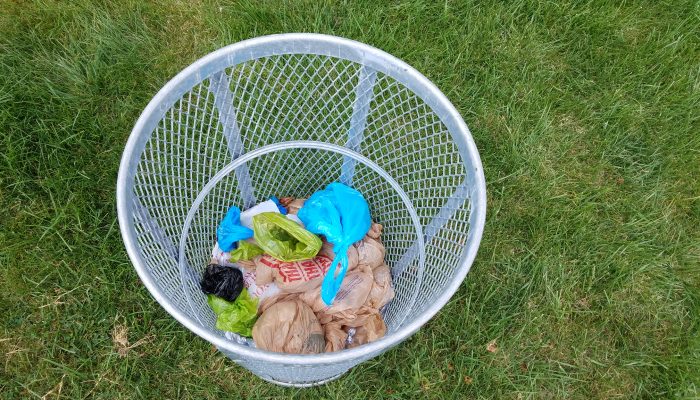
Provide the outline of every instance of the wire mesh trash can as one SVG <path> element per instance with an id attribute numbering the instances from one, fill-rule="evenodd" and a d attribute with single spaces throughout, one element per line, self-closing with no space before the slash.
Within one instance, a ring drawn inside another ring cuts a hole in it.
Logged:
<path id="1" fill-rule="evenodd" d="M 348 39 L 316 34 L 284 34 L 260 37 L 230 45 L 200 59 L 173 78 L 152 99 L 136 123 L 122 156 L 117 185 L 117 203 L 120 228 L 128 254 L 145 286 L 173 317 L 238 363 L 264 379 L 278 384 L 302 387 L 329 382 L 359 363 L 379 355 L 409 337 L 443 307 L 464 279 L 476 255 L 485 220 L 486 198 L 485 183 L 479 155 L 468 129 L 456 109 L 430 81 L 407 64 L 378 49 Z M 218 224 L 232 203 L 244 209 L 273 195 L 305 197 L 337 180 L 357 188 L 366 197 L 374 220 L 384 225 L 383 239 L 396 295 L 383 311 L 388 333 L 376 342 L 338 352 L 310 355 L 274 353 L 260 350 L 215 328 L 215 318 L 198 286 L 201 275 L 210 259 Z"/>

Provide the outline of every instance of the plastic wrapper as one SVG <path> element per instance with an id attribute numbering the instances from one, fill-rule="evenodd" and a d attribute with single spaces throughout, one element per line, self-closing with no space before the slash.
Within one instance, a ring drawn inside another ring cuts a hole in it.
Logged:
<path id="1" fill-rule="evenodd" d="M 385 252 L 385 247 L 379 240 L 366 236 L 361 241 L 357 242 L 354 246 L 358 254 L 359 264 L 367 265 L 371 268 L 376 268 L 384 264 Z"/>
<path id="2" fill-rule="evenodd" d="M 304 302 L 297 300 L 277 302 L 264 311 L 253 328 L 252 333 L 256 346 L 261 349 L 276 352 L 299 354 L 311 354 L 325 352 L 325 341 L 322 327 L 311 309 Z"/>
<path id="3" fill-rule="evenodd" d="M 352 343 L 347 346 L 349 348 L 353 348 L 379 339 L 386 334 L 386 326 L 380 314 L 375 312 L 368 314 L 367 319 L 360 325 L 355 327 L 355 332 L 352 339 Z"/>
<path id="4" fill-rule="evenodd" d="M 266 299 L 273 297 L 280 293 L 280 291 L 276 284 L 272 282 L 270 283 L 258 285 L 256 281 L 257 272 L 253 265 L 253 269 L 243 268 L 243 276 L 244 284 L 252 298 L 258 298 L 261 302 L 259 308 Z"/>
<path id="5" fill-rule="evenodd" d="M 250 229 L 241 225 L 240 218 L 241 213 L 239 208 L 235 206 L 229 207 L 229 209 L 217 229 L 217 239 L 218 245 L 222 251 L 229 252 L 235 248 L 236 242 L 253 237 L 253 231 Z"/>
<path id="6" fill-rule="evenodd" d="M 331 265 L 332 259 L 322 254 L 318 254 L 315 258 L 300 261 L 290 262 L 284 262 L 268 255 L 259 256 L 254 259 L 256 274 L 256 284 L 261 285 L 269 284 L 274 282 L 281 291 L 290 293 L 309 292 L 313 292 L 318 293 L 324 274 Z"/>
<path id="7" fill-rule="evenodd" d="M 373 222 L 371 225 L 370 229 L 367 233 L 367 237 L 368 236 L 371 238 L 379 241 L 383 230 L 383 226 L 380 224 Z"/>
<path id="8" fill-rule="evenodd" d="M 355 269 L 359 263 L 359 256 L 357 248 L 354 246 L 350 246 L 347 251 L 348 266 L 347 271 L 351 271 Z M 336 255 L 333 249 L 334 248 L 333 244 L 323 239 L 323 243 L 319 254 L 324 255 L 328 257 L 332 260 L 336 258 Z"/>
<path id="9" fill-rule="evenodd" d="M 260 203 L 246 210 L 241 212 L 240 217 L 240 224 L 245 227 L 252 229 L 254 228 L 253 221 L 253 217 L 264 212 L 269 212 L 285 214 L 287 213 L 286 209 L 279 202 L 274 196 L 268 200 Z"/>
<path id="10" fill-rule="evenodd" d="M 211 264 L 204 271 L 200 286 L 203 293 L 214 295 L 228 301 L 234 301 L 240 294 L 244 287 L 244 281 L 241 271 L 234 267 Z"/>
<path id="11" fill-rule="evenodd" d="M 248 241 L 239 241 L 237 248 L 230 252 L 229 261 L 230 262 L 234 263 L 246 260 L 251 260 L 255 257 L 263 254 L 263 250 L 258 246 Z"/>
<path id="12" fill-rule="evenodd" d="M 279 200 L 282 205 L 287 209 L 288 213 L 293 215 L 297 215 L 299 210 L 303 205 L 306 199 L 289 197 L 284 197 Z"/>
<path id="13" fill-rule="evenodd" d="M 349 272 L 346 276 L 342 284 L 334 302 L 329 306 L 323 301 L 318 291 L 306 291 L 300 295 L 300 299 L 309 304 L 314 312 L 324 314 L 318 318 L 322 319 L 322 323 L 329 321 L 331 316 L 335 314 L 341 314 L 343 318 L 352 319 L 355 314 L 366 301 L 371 291 L 373 285 L 374 279 L 372 271 L 365 267 L 360 266 L 357 270 Z"/>
<path id="14" fill-rule="evenodd" d="M 392 284 L 392 279 L 390 270 L 387 265 L 383 264 L 381 266 L 374 269 L 373 271 L 374 281 L 366 302 L 367 306 L 377 309 L 379 309 L 385 305 L 394 298 L 395 294 Z"/>
<path id="15" fill-rule="evenodd" d="M 216 324 L 216 328 L 225 331 L 238 333 L 243 336 L 251 336 L 253 327 L 257 318 L 258 300 L 251 297 L 246 289 L 243 289 L 235 301 L 231 302 L 219 297 L 212 295 L 208 295 L 208 304 L 217 316 Z"/>
<path id="16" fill-rule="evenodd" d="M 254 237 L 257 244 L 267 254 L 278 260 L 289 262 L 298 261 L 314 258 L 319 251 L 322 245 L 321 239 L 317 236 L 305 229 L 295 222 L 278 213 L 266 212 L 253 216 L 254 233 Z"/>

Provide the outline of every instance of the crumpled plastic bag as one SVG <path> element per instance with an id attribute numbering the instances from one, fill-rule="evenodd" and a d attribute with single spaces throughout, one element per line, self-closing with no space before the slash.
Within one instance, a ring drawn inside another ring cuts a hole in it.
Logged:
<path id="1" fill-rule="evenodd" d="M 266 310 L 278 303 L 292 301 L 302 301 L 311 308 L 322 327 L 325 341 L 325 352 L 339 351 L 347 348 L 350 344 L 354 347 L 379 339 L 386 334 L 386 327 L 378 309 L 388 303 L 394 296 L 389 268 L 385 264 L 372 270 L 366 265 L 359 265 L 356 270 L 349 272 L 346 276 L 334 303 L 328 307 L 321 298 L 319 291 L 313 290 L 300 293 L 280 293 L 262 300 L 259 307 L 259 312 L 265 313 Z M 350 331 L 354 332 L 351 339 L 348 334 Z M 357 339 L 353 336 L 359 331 Z"/>
<path id="2" fill-rule="evenodd" d="M 299 210 L 302 208 L 306 199 L 289 197 L 286 197 L 279 199 L 280 204 L 281 204 L 287 209 L 288 213 L 293 215 L 297 215 Z"/>
<path id="3" fill-rule="evenodd" d="M 343 327 L 342 322 L 330 322 L 323 325 L 322 326 L 324 332 L 325 346 L 325 352 L 331 352 L 344 350 L 346 347 L 346 342 L 348 337 L 348 333 Z"/>
<path id="4" fill-rule="evenodd" d="M 354 246 L 358 254 L 358 263 L 366 265 L 373 269 L 378 267 L 384 264 L 385 252 L 385 247 L 379 240 L 366 236 L 361 241 L 357 242 Z"/>
<path id="5" fill-rule="evenodd" d="M 340 315 L 333 315 L 329 322 L 322 323 L 326 343 L 325 352 L 338 351 L 374 341 L 382 337 L 386 334 L 386 326 L 378 310 L 363 305 L 351 319 L 343 317 Z M 349 339 L 349 333 L 352 329 L 353 333 L 352 339 Z M 359 336 L 355 338 L 358 332 L 360 332 Z"/>
<path id="6" fill-rule="evenodd" d="M 257 347 L 264 350 L 297 354 L 311 354 L 320 353 L 325 350 L 325 341 L 322 327 L 311 309 L 304 302 L 297 300 L 278 302 L 266 309 L 258 319 L 252 330 L 253 338 Z"/>
<path id="7" fill-rule="evenodd" d="M 299 295 L 299 299 L 308 304 L 314 311 L 324 330 L 324 335 L 326 343 L 325 352 L 339 351 L 350 347 L 354 347 L 377 340 L 386 334 L 386 326 L 378 310 L 394 298 L 391 274 L 388 266 L 383 265 L 373 270 L 367 265 L 359 264 L 356 270 L 348 273 L 332 305 L 327 307 L 317 292 L 306 292 Z M 348 333 L 350 329 L 354 329 L 354 336 L 350 340 Z M 352 346 L 347 345 L 352 342 Z"/>
<path id="8" fill-rule="evenodd" d="M 317 289 L 321 284 L 325 273 L 331 265 L 332 259 L 320 253 L 315 258 L 300 261 L 290 262 L 281 261 L 269 255 L 265 254 L 254 259 L 256 274 L 256 285 L 263 285 L 275 282 L 280 291 L 289 293 L 296 292 L 319 292 Z"/>
<path id="9" fill-rule="evenodd" d="M 352 342 L 347 345 L 347 348 L 352 348 L 371 342 L 375 341 L 383 337 L 386 333 L 386 326 L 383 319 L 379 313 L 372 312 L 367 315 L 367 319 L 360 325 L 355 327 L 355 332 L 352 339 Z"/>
<path id="10" fill-rule="evenodd" d="M 373 239 L 380 240 L 381 235 L 383 230 L 383 226 L 381 224 L 374 222 L 372 222 L 372 223 L 368 232 L 367 231 L 367 236 L 368 236 Z"/>
<path id="11" fill-rule="evenodd" d="M 250 268 L 256 271 L 256 284 L 263 285 L 270 283 L 279 283 L 285 292 L 301 292 L 314 289 L 320 287 L 323 276 L 335 255 L 332 244 L 323 240 L 323 244 L 317 256 L 311 259 L 288 263 L 278 260 L 273 257 L 264 255 L 253 259 L 253 266 Z M 349 265 L 349 270 L 353 270 L 358 264 L 357 250 L 353 248 L 348 251 Z"/>
<path id="12" fill-rule="evenodd" d="M 379 309 L 385 305 L 394 298 L 395 294 L 392 284 L 392 279 L 390 269 L 386 264 L 382 264 L 381 266 L 374 269 L 373 272 L 374 281 L 366 302 L 367 306 L 377 309 Z"/>
<path id="13" fill-rule="evenodd" d="M 240 219 L 240 224 L 245 227 L 252 229 L 254 228 L 253 223 L 253 218 L 254 216 L 264 212 L 269 212 L 280 213 L 284 215 L 287 214 L 287 210 L 279 201 L 276 197 L 273 196 L 268 200 L 260 203 L 241 212 Z"/>
<path id="14" fill-rule="evenodd" d="M 254 298 L 258 298 L 261 302 L 259 306 L 259 311 L 264 300 L 268 298 L 273 297 L 281 292 L 275 283 L 270 283 L 259 285 L 256 282 L 257 273 L 254 264 L 252 268 L 243 268 L 243 278 L 245 287 L 247 288 L 250 295 Z"/>
<path id="15" fill-rule="evenodd" d="M 264 253 L 263 249 L 258 246 L 257 245 L 245 240 L 238 242 L 238 246 L 230 252 L 229 261 L 230 262 L 234 263 L 246 260 L 251 260 L 255 257 Z"/>
<path id="16" fill-rule="evenodd" d="M 238 241 L 247 239 L 253 237 L 254 231 L 241 225 L 240 218 L 241 210 L 237 207 L 232 205 L 229 209 L 217 229 L 217 241 L 220 248 L 223 252 L 228 252 L 234 249 Z"/>
<path id="17" fill-rule="evenodd" d="M 246 269 L 254 269 L 255 265 L 252 260 L 240 259 L 235 262 L 231 260 L 231 252 L 224 252 L 219 246 L 216 242 L 212 250 L 212 254 L 210 263 L 225 266 L 240 267 Z"/>
<path id="18" fill-rule="evenodd" d="M 251 336 L 253 328 L 257 318 L 258 300 L 250 297 L 245 287 L 235 301 L 231 302 L 216 296 L 209 294 L 207 300 L 209 305 L 217 317 L 216 324 L 216 328 L 225 331 L 238 333 L 244 336 Z"/>
<path id="19" fill-rule="evenodd" d="M 348 265 L 348 272 L 355 269 L 359 263 L 359 256 L 357 248 L 354 246 L 350 246 L 347 251 Z M 319 252 L 320 255 L 324 255 L 332 260 L 336 258 L 333 244 L 323 239 L 321 250 Z"/>
<path id="20" fill-rule="evenodd" d="M 295 300 L 299 298 L 300 293 L 287 293 L 279 292 L 275 295 L 264 299 L 259 303 L 258 309 L 259 313 L 263 313 L 269 308 L 273 305 L 279 302 Z"/>
<path id="21" fill-rule="evenodd" d="M 254 233 L 254 237 L 257 244 L 267 254 L 278 260 L 289 262 L 305 260 L 315 257 L 319 251 L 322 245 L 321 239 L 298 224 L 279 213 L 266 212 L 253 216 Z"/>
<path id="22" fill-rule="evenodd" d="M 301 294 L 300 299 L 309 305 L 315 313 L 317 313 L 322 324 L 330 321 L 333 315 L 337 315 L 345 319 L 353 320 L 357 312 L 365 303 L 371 291 L 374 281 L 374 277 L 371 270 L 365 266 L 359 266 L 357 270 L 349 272 L 343 281 L 334 301 L 330 306 L 325 304 L 318 291 L 308 291 Z"/>
<path id="23" fill-rule="evenodd" d="M 384 264 L 385 252 L 385 248 L 381 240 L 381 236 L 383 229 L 383 225 L 373 222 L 372 222 L 369 230 L 364 238 L 353 245 L 358 253 L 358 260 L 359 264 L 369 265 L 373 269 Z"/>
<path id="24" fill-rule="evenodd" d="M 324 302 L 328 305 L 332 304 L 339 290 L 348 268 L 348 248 L 358 241 L 365 237 L 371 225 L 371 219 L 368 204 L 360 192 L 338 182 L 330 183 L 324 190 L 315 192 L 310 198 L 305 201 L 303 206 L 297 214 L 308 230 L 314 233 L 324 235 L 327 241 L 333 244 L 336 255 L 329 272 L 325 275 L 321 290 L 321 296 Z M 339 263 L 341 268 L 336 271 Z"/>
<path id="25" fill-rule="evenodd" d="M 202 292 L 206 294 L 211 294 L 231 302 L 235 301 L 240 294 L 244 287 L 244 282 L 242 272 L 235 267 L 227 266 L 222 266 L 215 264 L 209 264 L 204 272 L 200 284 Z"/>

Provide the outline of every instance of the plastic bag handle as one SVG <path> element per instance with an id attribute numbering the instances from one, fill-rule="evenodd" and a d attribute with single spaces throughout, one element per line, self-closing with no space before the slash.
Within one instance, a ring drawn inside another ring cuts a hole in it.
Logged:
<path id="1" fill-rule="evenodd" d="M 336 249 L 334 245 L 334 251 L 336 255 L 331 264 L 328 271 L 327 271 L 321 286 L 321 297 L 325 304 L 329 306 L 333 303 L 336 295 L 340 289 L 343 280 L 347 271 L 348 265 L 348 258 L 347 254 L 348 246 L 342 246 L 342 249 Z M 336 267 L 339 262 L 341 266 L 336 277 Z"/>

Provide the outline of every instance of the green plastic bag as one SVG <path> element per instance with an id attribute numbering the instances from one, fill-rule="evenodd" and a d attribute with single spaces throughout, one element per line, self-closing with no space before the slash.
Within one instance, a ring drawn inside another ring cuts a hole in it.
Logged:
<path id="1" fill-rule="evenodd" d="M 250 260 L 256 256 L 264 254 L 263 249 L 256 245 L 244 240 L 239 241 L 236 249 L 230 252 L 230 262 L 237 262 L 243 260 Z"/>
<path id="2" fill-rule="evenodd" d="M 241 293 L 233 303 L 209 293 L 207 301 L 209 305 L 217 316 L 216 328 L 225 331 L 234 332 L 247 337 L 252 337 L 252 329 L 257 319 L 258 298 L 251 298 L 246 288 L 243 288 Z"/>
<path id="3" fill-rule="evenodd" d="M 295 222 L 278 213 L 268 212 L 253 216 L 253 225 L 254 237 L 258 245 L 263 249 L 265 253 L 279 260 L 287 262 L 299 261 L 313 258 L 317 255 L 323 243 L 319 237 L 305 229 Z"/>

